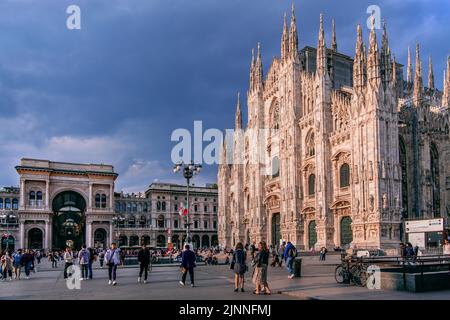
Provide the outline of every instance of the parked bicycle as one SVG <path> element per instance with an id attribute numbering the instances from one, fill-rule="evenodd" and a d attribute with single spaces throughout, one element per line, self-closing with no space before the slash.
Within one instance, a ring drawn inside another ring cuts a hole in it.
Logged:
<path id="1" fill-rule="evenodd" d="M 367 273 L 367 268 L 363 262 L 362 258 L 355 258 L 350 256 L 343 259 L 341 264 L 336 267 L 335 272 L 335 278 L 336 282 L 341 284 L 344 283 L 349 283 L 351 282 L 358 286 L 366 286 L 368 276 Z"/>

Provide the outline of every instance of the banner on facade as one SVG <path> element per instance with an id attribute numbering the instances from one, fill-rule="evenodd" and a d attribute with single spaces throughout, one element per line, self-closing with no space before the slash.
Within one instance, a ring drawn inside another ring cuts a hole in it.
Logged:
<path id="1" fill-rule="evenodd" d="M 406 233 L 411 233 L 430 232 L 443 231 L 444 227 L 443 218 L 442 218 L 437 219 L 420 220 L 406 221 L 405 224 L 405 229 Z"/>

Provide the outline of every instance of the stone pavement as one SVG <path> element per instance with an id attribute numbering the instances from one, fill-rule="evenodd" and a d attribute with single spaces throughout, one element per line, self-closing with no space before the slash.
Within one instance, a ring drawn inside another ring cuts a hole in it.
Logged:
<path id="1" fill-rule="evenodd" d="M 233 274 L 229 267 L 224 265 L 214 266 L 199 265 L 196 269 L 196 287 L 192 288 L 190 286 L 182 287 L 178 284 L 181 275 L 176 264 L 172 266 L 154 266 L 147 284 L 137 284 L 138 269 L 134 267 L 118 268 L 118 285 L 114 287 L 107 284 L 107 270 L 96 266 L 93 280 L 81 281 L 81 290 L 69 290 L 62 276 L 62 263 L 57 270 L 52 270 L 47 261 L 42 261 L 37 273 L 32 273 L 30 280 L 18 280 L 0 282 L 0 299 L 66 299 L 70 300 L 85 299 L 91 300 L 100 299 L 121 299 L 202 300 L 214 300 L 218 299 L 241 300 L 256 299 L 260 300 L 285 299 L 312 299 L 365 300 L 382 299 L 386 300 L 407 299 L 450 299 L 450 290 L 425 293 L 414 293 L 378 290 L 371 290 L 350 285 L 338 285 L 334 279 L 334 270 L 339 261 L 339 256 L 328 255 L 326 262 L 318 261 L 318 257 L 314 256 L 302 257 L 302 278 L 288 279 L 285 268 L 269 268 L 269 284 L 273 294 L 269 296 L 256 296 L 252 294 L 254 287 L 251 281 L 251 273 L 246 274 L 246 292 L 233 293 Z"/>

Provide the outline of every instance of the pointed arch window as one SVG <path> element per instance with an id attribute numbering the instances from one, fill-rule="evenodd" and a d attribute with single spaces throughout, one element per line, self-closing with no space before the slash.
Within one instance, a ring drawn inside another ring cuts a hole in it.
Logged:
<path id="1" fill-rule="evenodd" d="M 101 196 L 101 195 L 97 193 L 95 196 L 95 206 L 96 208 L 100 208 Z"/>
<path id="2" fill-rule="evenodd" d="M 350 184 L 350 168 L 348 164 L 347 163 L 343 163 L 345 164 L 342 164 L 339 171 L 340 175 L 340 188 L 344 188 L 349 186 Z"/>
<path id="3" fill-rule="evenodd" d="M 36 195 L 35 191 L 30 191 L 29 194 L 29 205 L 32 207 L 34 207 L 36 203 Z M 6 200 L 5 202 L 5 209 L 6 207 Z"/>
<path id="4" fill-rule="evenodd" d="M 308 178 L 308 194 L 309 196 L 313 196 L 315 193 L 315 176 L 314 174 L 310 174 Z"/>

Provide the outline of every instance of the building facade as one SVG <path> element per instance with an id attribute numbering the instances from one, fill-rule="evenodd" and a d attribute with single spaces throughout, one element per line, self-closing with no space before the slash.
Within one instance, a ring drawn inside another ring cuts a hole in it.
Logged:
<path id="1" fill-rule="evenodd" d="M 381 46 L 377 41 L 374 26 L 370 32 L 367 51 L 364 43 L 361 26 L 357 26 L 357 37 L 354 59 L 338 52 L 335 29 L 333 20 L 331 48 L 326 48 L 323 18 L 321 14 L 317 48 L 306 47 L 302 50 L 298 50 L 298 36 L 293 7 L 289 30 L 285 17 L 281 40 L 281 56 L 274 58 L 264 78 L 259 43 L 256 58 L 252 55 L 249 89 L 247 93 L 247 125 L 243 129 L 240 102 L 238 98 L 234 137 L 224 140 L 218 174 L 219 198 L 219 243 L 224 246 L 233 246 L 239 241 L 248 242 L 264 240 L 277 246 L 281 239 L 291 241 L 302 249 L 357 246 L 367 248 L 396 248 L 405 235 L 402 226 L 403 219 L 442 217 L 447 218 L 450 212 L 450 137 L 449 133 L 450 83 L 450 59 L 448 62 L 443 92 L 435 88 L 433 71 L 430 57 L 427 87 L 423 85 L 422 67 L 418 45 L 416 51 L 416 69 L 413 77 L 411 57 L 407 66 L 407 80 L 403 80 L 403 66 L 397 63 L 389 47 L 386 24 L 383 25 Z M 256 140 L 254 132 L 263 129 L 272 129 L 266 138 Z M 270 160 L 265 162 L 251 161 L 261 155 Z"/>
<path id="2" fill-rule="evenodd" d="M 64 249 L 68 243 L 79 249 L 83 243 L 90 247 L 106 247 L 115 241 L 121 246 L 131 247 L 145 245 L 167 247 L 170 240 L 178 249 L 185 238 L 185 224 L 178 212 L 180 203 L 186 200 L 186 186 L 161 183 L 152 183 L 146 192 L 129 194 L 114 192 L 114 184 L 118 175 L 110 165 L 65 163 L 33 159 L 22 159 L 16 168 L 20 179 L 20 187 L 6 187 L 0 190 L 0 231 L 2 235 L 1 247 L 11 249 L 25 248 L 36 249 Z M 217 188 L 212 186 L 200 187 L 192 186 L 191 233 L 195 247 L 208 246 L 217 244 Z"/>
<path id="3" fill-rule="evenodd" d="M 159 247 L 167 247 L 169 241 L 178 249 L 185 242 L 186 234 L 185 218 L 180 215 L 179 211 L 186 201 L 186 186 L 167 183 L 152 183 L 145 193 L 133 194 L 116 193 L 116 201 L 115 211 L 118 218 L 115 231 L 120 235 L 118 241 L 121 246 L 133 246 L 144 244 Z M 190 234 L 195 248 L 214 246 L 218 244 L 217 229 L 217 188 L 212 186 L 201 187 L 190 186 L 191 217 Z"/>

